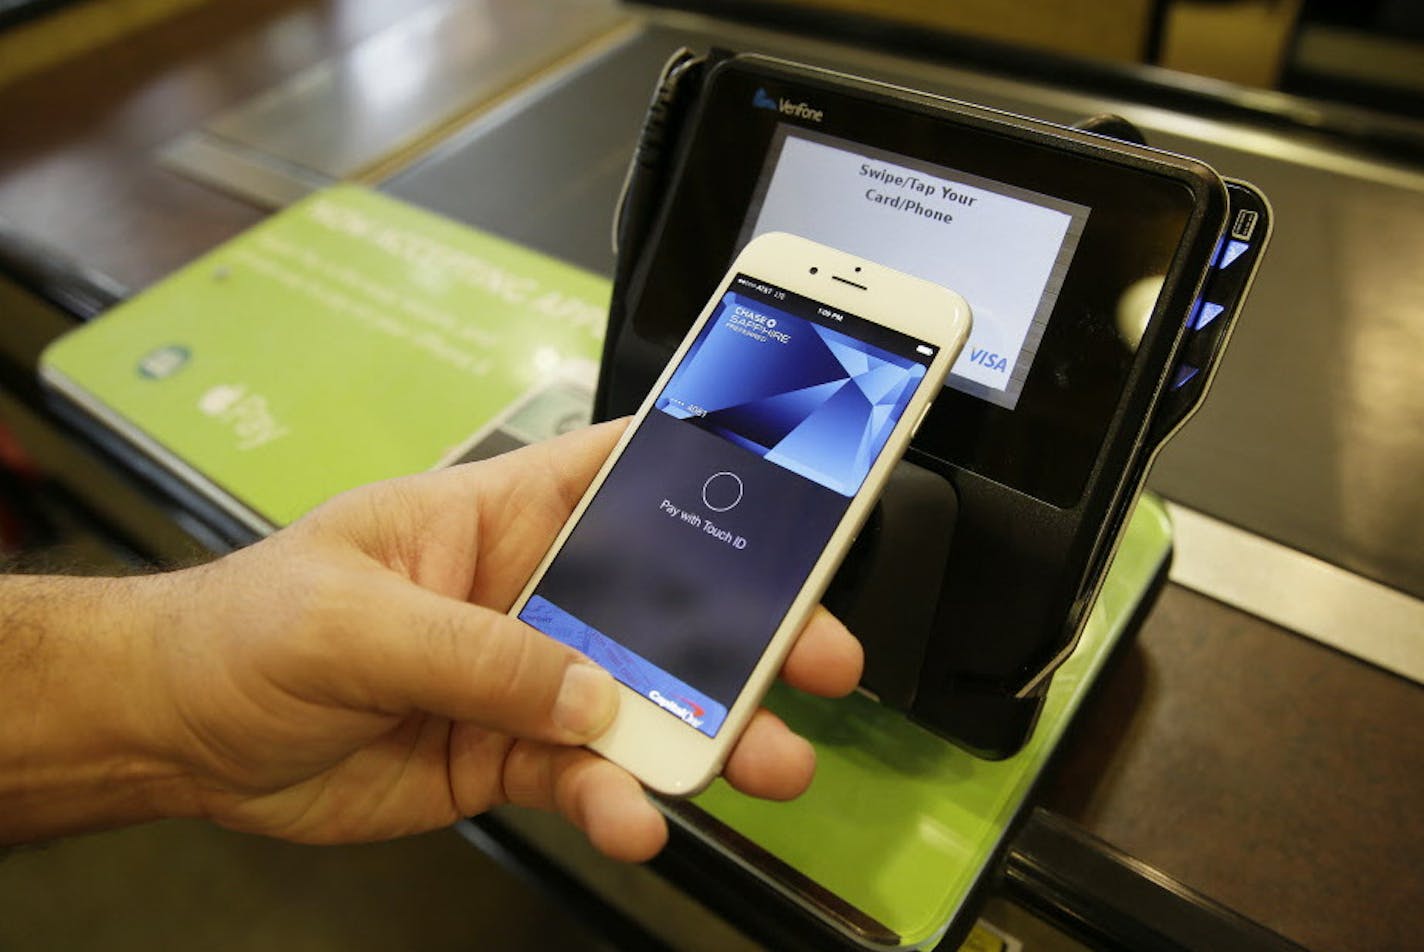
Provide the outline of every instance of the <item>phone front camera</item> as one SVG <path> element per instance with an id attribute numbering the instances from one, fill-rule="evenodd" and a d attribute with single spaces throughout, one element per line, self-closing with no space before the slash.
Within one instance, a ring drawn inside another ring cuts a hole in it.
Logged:
<path id="1" fill-rule="evenodd" d="M 818 273 L 818 267 L 811 267 L 808 272 L 813 275 Z"/>
<path id="2" fill-rule="evenodd" d="M 854 269 L 855 272 L 859 272 L 863 269 L 859 266 L 856 266 Z"/>

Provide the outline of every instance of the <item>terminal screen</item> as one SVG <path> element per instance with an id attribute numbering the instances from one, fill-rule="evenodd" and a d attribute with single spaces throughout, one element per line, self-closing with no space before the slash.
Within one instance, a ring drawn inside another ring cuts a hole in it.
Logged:
<path id="1" fill-rule="evenodd" d="M 969 302 L 974 318 L 971 335 L 946 384 L 1010 410 L 1016 406 L 1090 212 L 1088 206 L 784 123 L 777 127 L 741 233 L 739 247 L 764 232 L 786 231 L 874 260 L 959 292 Z"/>

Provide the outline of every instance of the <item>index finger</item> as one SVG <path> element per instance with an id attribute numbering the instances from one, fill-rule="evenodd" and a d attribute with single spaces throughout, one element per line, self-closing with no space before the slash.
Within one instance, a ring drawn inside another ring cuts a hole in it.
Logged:
<path id="1" fill-rule="evenodd" d="M 838 619 L 822 606 L 818 605 L 788 655 L 781 672 L 782 680 L 796 689 L 827 697 L 841 697 L 854 690 L 863 674 L 864 654 L 861 644 Z"/>

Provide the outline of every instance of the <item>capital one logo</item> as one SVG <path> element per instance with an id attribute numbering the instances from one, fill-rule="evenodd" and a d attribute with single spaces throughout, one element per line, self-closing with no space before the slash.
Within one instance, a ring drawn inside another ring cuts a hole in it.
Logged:
<path id="1" fill-rule="evenodd" d="M 702 707 L 689 699 L 667 696 L 655 688 L 648 693 L 649 699 L 695 728 L 701 727 L 705 716 L 705 711 Z"/>

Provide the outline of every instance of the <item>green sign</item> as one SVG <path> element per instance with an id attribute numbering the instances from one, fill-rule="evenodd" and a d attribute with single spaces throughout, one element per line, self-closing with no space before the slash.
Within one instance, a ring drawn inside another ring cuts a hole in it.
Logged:
<path id="1" fill-rule="evenodd" d="M 46 381 L 238 513 L 258 531 L 285 524 L 342 489 L 431 467 L 459 452 L 472 436 L 550 388 L 592 390 L 606 318 L 609 289 L 606 279 L 363 188 L 341 186 L 315 195 L 280 213 L 50 347 L 40 363 Z"/>

